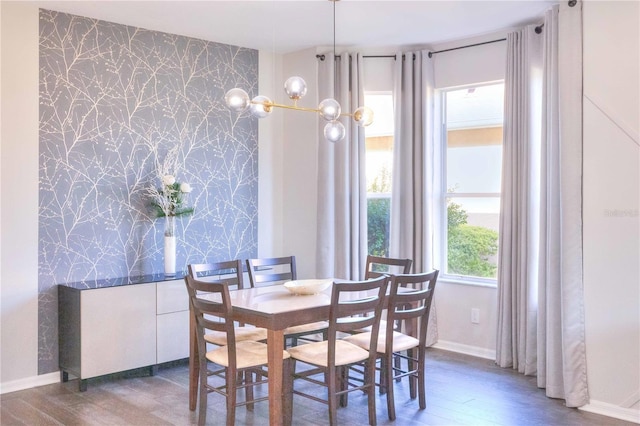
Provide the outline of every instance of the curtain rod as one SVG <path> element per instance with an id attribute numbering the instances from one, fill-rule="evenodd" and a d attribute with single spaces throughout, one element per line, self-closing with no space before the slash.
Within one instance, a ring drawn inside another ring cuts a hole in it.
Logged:
<path id="1" fill-rule="evenodd" d="M 395 61 L 396 56 L 397 55 L 364 55 L 361 57 L 366 58 L 393 58 Z M 322 61 L 326 60 L 325 59 L 325 55 L 323 54 L 316 54 L 316 58 L 320 59 Z M 413 54 L 413 58 L 415 61 L 415 54 Z M 403 53 L 403 58 L 404 60 L 405 56 Z M 334 58 L 336 59 L 339 57 L 337 56 Z"/>
<path id="2" fill-rule="evenodd" d="M 504 41 L 506 41 L 506 38 L 500 38 L 502 39 L 498 39 L 484 42 L 467 45 L 457 47 L 448 49 L 438 50 L 440 51 L 429 52 L 428 55 L 431 58 L 433 54 L 441 53 L 456 50 L 472 47 L 489 44 Z"/>
<path id="3" fill-rule="evenodd" d="M 366 58 L 391 58 L 396 59 L 396 55 L 364 55 L 361 57 Z M 315 56 L 322 61 L 326 60 L 325 59 L 325 55 L 319 55 L 319 54 Z M 413 57 L 414 61 L 416 59 L 416 55 L 414 52 Z M 338 60 L 338 56 L 335 56 L 334 60 Z M 402 55 L 402 59 L 404 59 L 404 55 Z"/>

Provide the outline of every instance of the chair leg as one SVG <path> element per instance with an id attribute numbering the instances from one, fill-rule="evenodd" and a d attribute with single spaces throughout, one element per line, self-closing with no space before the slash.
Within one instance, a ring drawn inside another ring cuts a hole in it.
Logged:
<path id="1" fill-rule="evenodd" d="M 338 398 L 336 395 L 337 386 L 336 379 L 337 373 L 335 366 L 331 371 L 326 370 L 325 375 L 327 377 L 326 384 L 327 382 L 328 391 L 327 395 L 328 395 L 329 421 L 330 426 L 334 426 L 338 424 L 337 421 L 337 412 Z"/>
<path id="2" fill-rule="evenodd" d="M 384 358 L 388 366 L 386 370 L 386 374 L 385 381 L 389 384 L 386 390 L 387 406 L 388 418 L 392 421 L 396 419 L 395 409 L 394 392 L 393 380 L 394 376 L 394 371 L 391 365 L 393 361 L 394 355 L 393 353 L 387 353 Z"/>
<path id="3" fill-rule="evenodd" d="M 395 367 L 398 371 L 402 369 L 401 364 L 402 358 L 399 356 L 394 356 L 394 363 Z M 395 380 L 396 382 L 400 382 L 401 381 L 401 377 L 397 377 Z"/>
<path id="4" fill-rule="evenodd" d="M 375 403 L 376 399 L 375 388 L 375 357 L 373 362 L 367 362 L 365 370 L 365 375 L 364 379 L 367 386 L 368 385 L 367 391 L 368 405 L 368 410 L 369 424 L 372 426 L 376 426 L 377 422 L 376 410 Z"/>
<path id="5" fill-rule="evenodd" d="M 340 387 L 339 385 L 340 391 L 347 390 L 348 386 L 348 381 L 349 367 L 342 366 L 338 367 L 339 375 L 339 381 Z M 346 393 L 340 395 L 339 403 L 340 407 L 347 407 L 348 403 L 348 393 L 344 392 Z"/>
<path id="6" fill-rule="evenodd" d="M 235 422 L 235 415 L 237 392 L 236 382 L 237 376 L 237 371 L 231 371 L 227 367 L 226 376 L 227 380 L 226 387 L 226 393 L 227 391 L 226 399 L 227 411 L 226 422 L 227 426 L 234 426 Z"/>
<path id="7" fill-rule="evenodd" d="M 419 350 L 418 367 L 418 383 L 419 405 L 420 409 L 426 409 L 426 398 L 425 375 L 425 358 L 426 354 L 424 350 Z"/>
<path id="8" fill-rule="evenodd" d="M 409 371 L 415 371 L 417 368 L 416 362 L 416 358 L 415 353 L 416 355 L 417 348 L 412 348 L 407 351 L 408 361 L 407 359 Z M 411 400 L 416 398 L 416 379 L 417 379 L 415 374 L 409 375 L 410 395 Z"/>
<path id="9" fill-rule="evenodd" d="M 207 369 L 206 360 L 200 361 L 199 396 L 199 406 L 198 425 L 203 426 L 206 421 L 207 399 L 208 395 L 207 382 L 208 378 L 207 373 Z"/>
<path id="10" fill-rule="evenodd" d="M 245 389 L 245 401 L 253 401 L 254 397 L 253 387 L 253 372 L 249 370 L 239 373 L 240 382 L 248 386 Z M 248 411 L 254 411 L 254 402 L 249 402 L 246 406 Z"/>
<path id="11" fill-rule="evenodd" d="M 380 395 L 384 395 L 387 391 L 387 373 L 389 369 L 389 368 L 386 355 L 381 357 L 380 362 L 380 376 L 379 393 Z"/>

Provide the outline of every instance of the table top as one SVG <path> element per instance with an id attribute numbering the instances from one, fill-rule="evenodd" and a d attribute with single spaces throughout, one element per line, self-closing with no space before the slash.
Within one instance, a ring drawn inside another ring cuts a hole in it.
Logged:
<path id="1" fill-rule="evenodd" d="M 287 290 L 283 284 L 251 288 L 230 291 L 234 320 L 273 330 L 280 330 L 293 326 L 328 319 L 330 309 L 332 286 L 319 293 L 310 295 L 296 295 Z M 203 297 L 219 302 L 219 295 L 207 295 Z M 360 294 L 352 294 L 351 298 L 368 296 L 365 291 Z"/>

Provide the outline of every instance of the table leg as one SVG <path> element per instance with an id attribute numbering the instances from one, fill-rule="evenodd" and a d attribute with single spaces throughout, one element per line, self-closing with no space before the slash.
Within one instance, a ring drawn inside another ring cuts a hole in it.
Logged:
<path id="1" fill-rule="evenodd" d="M 268 330 L 267 338 L 268 352 L 268 361 L 269 379 L 268 383 L 269 393 L 269 420 L 270 426 L 281 426 L 283 423 L 283 409 L 282 405 L 283 389 L 283 359 L 284 337 L 283 330 Z"/>
<path id="2" fill-rule="evenodd" d="M 195 318 L 190 311 L 189 332 L 190 337 L 189 342 L 190 349 L 189 356 L 189 408 L 191 411 L 195 411 L 196 407 L 198 391 L 199 372 L 198 349 L 196 335 L 196 329 Z"/>

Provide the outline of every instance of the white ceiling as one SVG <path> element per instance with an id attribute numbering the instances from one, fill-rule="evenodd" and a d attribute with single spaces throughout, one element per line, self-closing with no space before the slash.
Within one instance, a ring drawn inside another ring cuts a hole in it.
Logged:
<path id="1" fill-rule="evenodd" d="M 251 48 L 268 50 L 277 53 L 286 53 L 317 46 L 329 46 L 333 44 L 333 2 L 325 0 L 269 1 L 216 1 L 67 1 L 45 0 L 31 2 L 40 7 L 113 22 Z M 342 0 L 335 3 L 336 19 L 336 44 L 342 46 L 355 46 L 363 48 L 375 46 L 427 46 L 450 41 L 478 36 L 538 21 L 549 7 L 558 0 L 471 1 L 388 1 Z"/>

